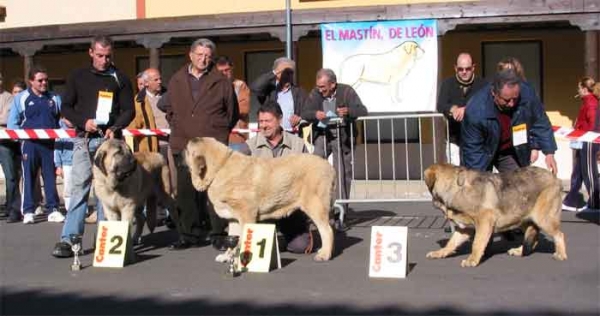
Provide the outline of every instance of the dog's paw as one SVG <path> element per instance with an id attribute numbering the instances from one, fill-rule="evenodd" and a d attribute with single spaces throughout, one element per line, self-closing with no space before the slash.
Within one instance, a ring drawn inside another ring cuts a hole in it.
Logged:
<path id="1" fill-rule="evenodd" d="M 479 264 L 479 260 L 476 260 L 470 257 L 469 257 L 466 259 L 461 261 L 461 267 L 475 267 Z"/>
<path id="2" fill-rule="evenodd" d="M 511 248 L 513 249 L 508 250 L 508 255 L 513 256 L 519 256 L 517 257 L 523 256 L 523 246 L 518 246 L 520 247 Z"/>
<path id="3" fill-rule="evenodd" d="M 229 262 L 230 258 L 231 260 L 231 255 L 227 252 L 223 253 L 222 253 L 216 256 L 215 261 L 220 263 L 224 263 Z"/>
<path id="4" fill-rule="evenodd" d="M 567 260 L 567 255 L 565 254 L 561 254 L 557 252 L 556 251 L 553 255 L 553 257 L 555 260 L 562 261 Z"/>
<path id="5" fill-rule="evenodd" d="M 447 257 L 447 254 L 442 250 L 444 249 L 440 249 L 440 250 L 428 252 L 426 255 L 426 258 L 431 259 L 438 259 Z"/>
<path id="6" fill-rule="evenodd" d="M 320 251 L 314 256 L 314 261 L 319 261 L 319 262 L 323 261 L 327 261 L 331 259 L 331 254 L 328 254 L 324 252 Z"/>

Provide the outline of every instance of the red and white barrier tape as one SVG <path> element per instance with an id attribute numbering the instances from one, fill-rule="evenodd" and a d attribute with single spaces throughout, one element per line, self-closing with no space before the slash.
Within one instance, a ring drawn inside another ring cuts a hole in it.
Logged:
<path id="1" fill-rule="evenodd" d="M 75 130 L 71 129 L 67 130 L 61 129 L 16 129 L 14 130 L 4 129 L 0 131 L 0 139 L 57 139 L 72 138 L 76 136 Z M 565 138 L 571 140 L 585 142 L 600 143 L 600 133 L 596 132 L 589 132 L 578 130 L 568 127 L 553 126 L 554 134 L 556 138 Z M 136 137 L 147 136 L 168 136 L 170 133 L 170 129 L 123 129 L 123 136 L 132 136 Z M 233 129 L 232 133 L 248 134 L 258 132 L 258 129 Z"/>
<path id="2" fill-rule="evenodd" d="M 16 129 L 12 130 L 8 129 L 2 129 L 0 132 L 0 139 L 63 139 L 76 137 L 76 131 L 73 129 Z M 122 132 L 123 136 L 132 136 L 136 137 L 147 136 L 168 136 L 170 133 L 170 129 L 124 129 Z M 247 134 L 259 131 L 256 129 L 235 129 L 231 132 L 233 133 Z"/>
<path id="3" fill-rule="evenodd" d="M 578 130 L 568 127 L 553 126 L 554 134 L 556 138 L 564 138 L 575 141 L 596 143 L 600 143 L 600 133 L 596 132 L 593 132 Z"/>

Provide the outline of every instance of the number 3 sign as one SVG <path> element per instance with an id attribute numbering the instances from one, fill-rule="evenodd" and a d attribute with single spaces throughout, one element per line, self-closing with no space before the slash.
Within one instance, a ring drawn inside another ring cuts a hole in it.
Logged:
<path id="1" fill-rule="evenodd" d="M 407 265 L 407 227 L 401 226 L 373 226 L 371 233 L 369 273 L 369 277 L 394 278 L 405 278 Z"/>
<path id="2" fill-rule="evenodd" d="M 129 222 L 113 221 L 100 221 L 98 227 L 96 243 L 96 247 L 93 260 L 93 267 L 123 267 L 124 265 L 127 251 L 132 251 L 132 249 L 128 249 L 130 244 L 129 241 Z"/>

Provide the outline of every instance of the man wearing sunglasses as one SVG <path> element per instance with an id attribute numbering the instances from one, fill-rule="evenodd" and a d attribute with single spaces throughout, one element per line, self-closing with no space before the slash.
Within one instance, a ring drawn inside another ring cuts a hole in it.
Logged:
<path id="1" fill-rule="evenodd" d="M 54 139 L 47 139 L 31 140 L 27 139 L 21 142 L 23 174 L 23 196 L 22 207 L 24 224 L 35 224 L 34 214 L 35 206 L 33 193 L 37 175 L 37 171 L 40 167 L 43 180 L 46 199 L 46 205 L 49 211 L 48 222 L 63 222 L 65 218 L 59 211 L 59 200 L 55 183 L 54 152 Z M 9 129 L 52 129 L 59 128 L 60 109 L 61 101 L 60 97 L 48 90 L 48 77 L 47 72 L 43 67 L 33 66 L 29 72 L 29 88 L 23 91 L 14 97 L 12 107 L 7 121 Z"/>
<path id="2" fill-rule="evenodd" d="M 557 169 L 554 154 L 557 148 L 551 125 L 541 102 L 534 98 L 521 98 L 521 80 L 514 70 L 508 69 L 497 73 L 492 84 L 485 87 L 473 95 L 466 107 L 461 128 L 461 164 L 469 168 L 484 171 L 491 171 L 493 166 L 500 172 L 510 171 L 522 167 L 528 166 L 531 162 L 530 157 L 533 143 L 546 155 L 545 161 L 548 168 L 556 175 Z"/>
<path id="3" fill-rule="evenodd" d="M 466 104 L 473 94 L 485 85 L 485 80 L 475 76 L 475 65 L 472 60 L 471 55 L 467 53 L 462 53 L 458 55 L 456 63 L 454 67 L 455 75 L 444 80 L 440 87 L 437 103 L 437 111 L 445 115 L 449 122 L 449 131 L 447 148 L 446 153 L 448 162 L 455 165 L 460 165 L 460 125 L 463 119 Z"/>

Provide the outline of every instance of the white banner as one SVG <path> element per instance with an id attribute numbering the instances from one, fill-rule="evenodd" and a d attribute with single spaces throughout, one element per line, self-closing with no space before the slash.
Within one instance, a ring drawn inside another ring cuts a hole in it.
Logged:
<path id="1" fill-rule="evenodd" d="M 437 37 L 437 25 L 435 20 L 405 20 L 401 21 L 385 21 L 321 24 L 321 32 L 323 52 L 323 67 L 332 69 L 336 74 L 339 82 L 351 85 L 355 89 L 370 112 L 402 112 L 435 111 L 437 88 L 438 60 Z"/>

